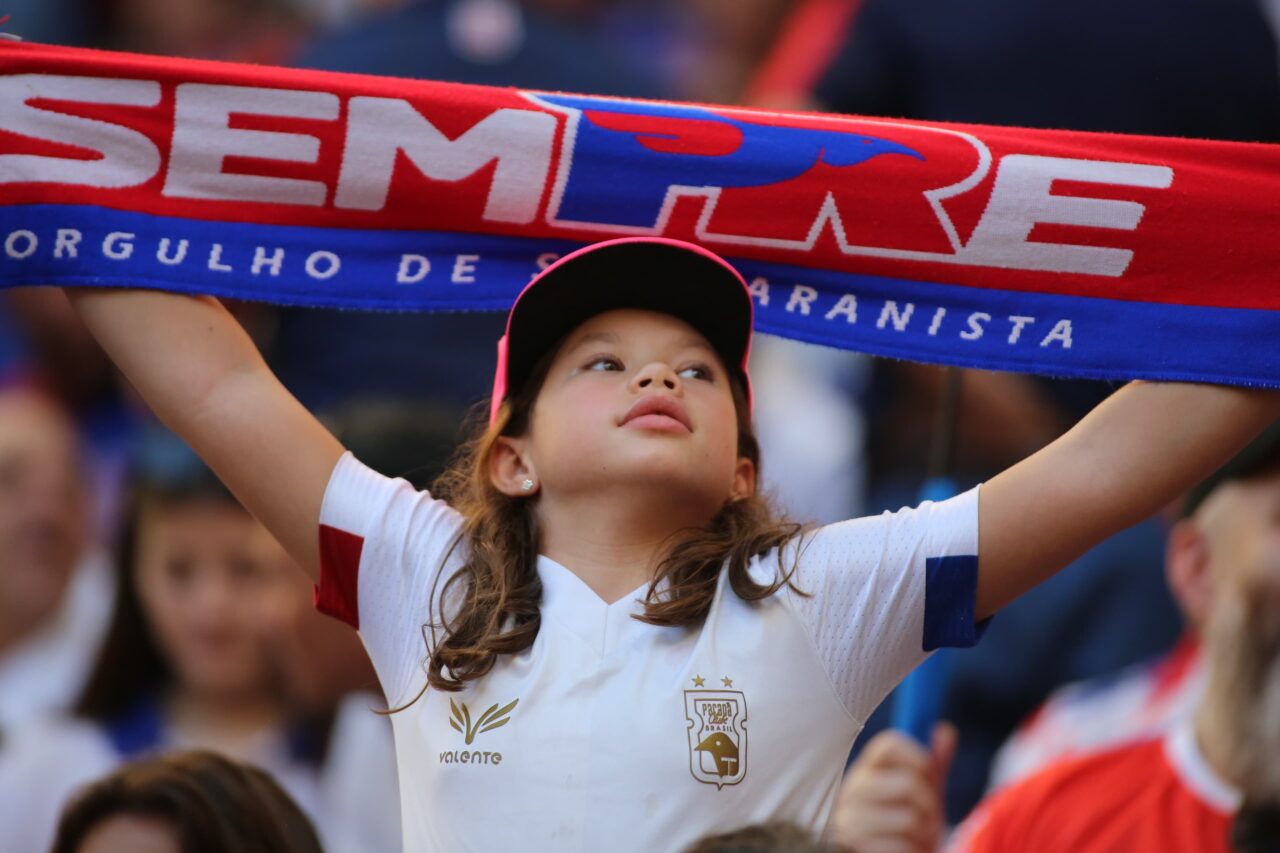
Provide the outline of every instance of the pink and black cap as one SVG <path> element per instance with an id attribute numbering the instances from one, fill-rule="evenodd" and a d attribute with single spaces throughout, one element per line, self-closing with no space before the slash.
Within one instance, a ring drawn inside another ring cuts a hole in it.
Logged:
<path id="1" fill-rule="evenodd" d="M 656 311 L 679 317 L 704 335 L 726 365 L 742 381 L 750 408 L 751 390 L 747 368 L 753 319 L 753 302 L 742 275 L 718 255 L 694 244 L 666 238 L 632 237 L 595 243 L 565 256 L 536 276 L 522 291 L 510 311 L 505 335 L 498 341 L 498 360 L 490 412 L 490 424 L 496 420 L 502 401 L 528 381 L 537 361 L 582 322 L 605 311 L 628 308 Z"/>

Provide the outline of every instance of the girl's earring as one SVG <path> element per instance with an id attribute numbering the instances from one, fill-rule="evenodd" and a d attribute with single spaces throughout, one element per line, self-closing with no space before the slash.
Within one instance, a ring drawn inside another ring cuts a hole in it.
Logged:
<path id="1" fill-rule="evenodd" d="M 533 480 L 527 478 L 522 481 L 521 485 L 522 491 L 528 492 L 532 490 L 535 484 Z"/>

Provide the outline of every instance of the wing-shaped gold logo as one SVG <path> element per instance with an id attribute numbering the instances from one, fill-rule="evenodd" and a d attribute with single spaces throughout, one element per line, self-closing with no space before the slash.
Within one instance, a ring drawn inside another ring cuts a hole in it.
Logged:
<path id="1" fill-rule="evenodd" d="M 510 721 L 510 715 L 518 703 L 518 698 L 501 707 L 496 703 L 489 707 L 473 723 L 469 709 L 465 702 L 455 702 L 451 697 L 450 701 L 451 711 L 450 726 L 465 736 L 465 745 L 471 745 L 478 734 L 501 727 Z"/>

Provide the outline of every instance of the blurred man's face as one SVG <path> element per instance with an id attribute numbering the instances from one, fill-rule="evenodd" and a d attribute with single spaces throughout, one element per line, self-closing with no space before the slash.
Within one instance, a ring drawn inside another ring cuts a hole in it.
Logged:
<path id="1" fill-rule="evenodd" d="M 34 630 L 57 609 L 71 575 L 85 545 L 88 528 L 87 499 L 78 468 L 76 435 L 66 418 L 49 400 L 34 392 L 13 390 L 0 393 L 0 648 Z"/>
<path id="2" fill-rule="evenodd" d="M 1280 802 L 1280 548 L 1280 471 L 1255 479 L 1227 484 L 1214 493 L 1204 507 L 1213 588 L 1203 635 L 1211 669 L 1210 689 L 1230 718 L 1234 754 L 1225 769 L 1251 798 Z"/>

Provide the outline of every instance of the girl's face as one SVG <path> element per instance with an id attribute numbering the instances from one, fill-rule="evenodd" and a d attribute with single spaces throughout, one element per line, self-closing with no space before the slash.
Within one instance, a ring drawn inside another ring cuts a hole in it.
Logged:
<path id="1" fill-rule="evenodd" d="M 624 483 L 629 486 L 653 486 L 674 504 L 711 518 L 729 499 L 750 495 L 755 487 L 752 462 L 738 456 L 738 427 L 728 370 L 707 340 L 689 324 L 667 314 L 628 309 L 610 311 L 589 319 L 571 333 L 554 358 L 534 406 L 531 427 L 523 445 L 541 490 L 549 495 L 591 494 Z"/>
<path id="2" fill-rule="evenodd" d="M 158 645 L 183 688 L 198 693 L 233 695 L 266 689 L 268 668 L 253 620 L 260 576 L 253 546 L 257 524 L 243 509 L 213 500 L 145 509 L 140 522 L 135 580 L 141 605 Z"/>

